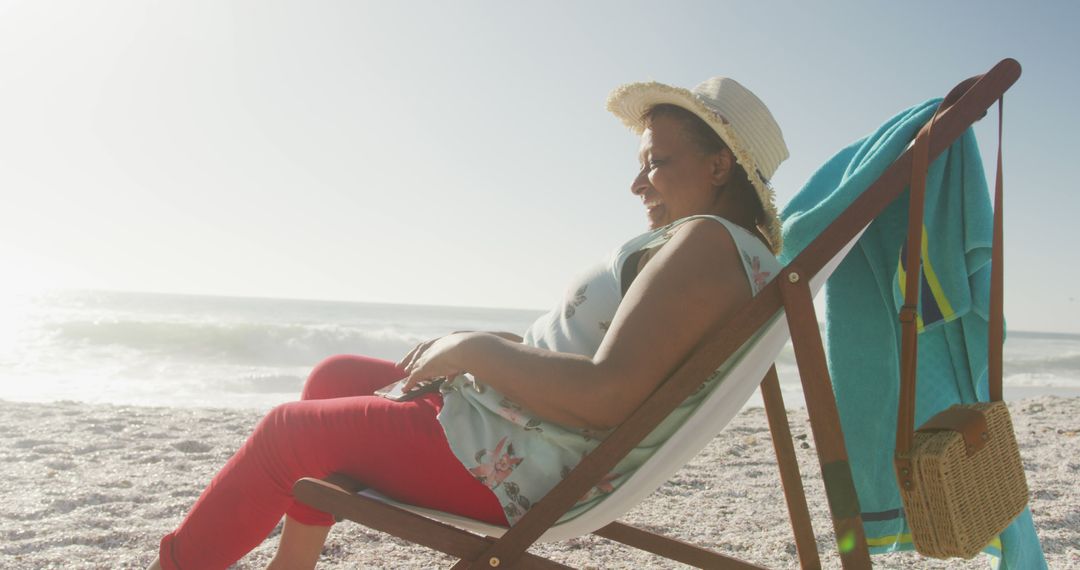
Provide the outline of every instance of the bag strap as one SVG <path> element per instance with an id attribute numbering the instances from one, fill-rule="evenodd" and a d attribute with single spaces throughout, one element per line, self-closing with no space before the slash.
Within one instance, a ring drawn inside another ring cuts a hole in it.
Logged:
<path id="1" fill-rule="evenodd" d="M 1004 324 L 1003 311 L 1004 284 L 1003 251 L 1003 170 L 1002 147 L 1003 113 L 1003 96 L 998 100 L 999 118 L 997 163 L 995 186 L 994 229 L 992 248 L 989 330 L 989 361 L 988 365 L 989 397 L 990 401 L 1002 401 Z"/>
<path id="2" fill-rule="evenodd" d="M 896 454 L 906 457 L 912 443 L 915 405 L 915 375 L 917 368 L 917 319 L 918 291 L 921 280 L 920 263 L 926 180 L 929 163 L 929 143 L 933 125 L 941 108 L 940 105 L 926 126 L 918 132 L 913 145 L 912 173 L 910 185 L 905 267 L 905 290 L 904 303 L 899 314 L 901 328 L 900 389 L 896 436 Z"/>
<path id="3" fill-rule="evenodd" d="M 910 466 L 908 457 L 913 439 L 917 361 L 917 318 L 918 294 L 921 281 L 921 268 L 920 263 L 926 182 L 929 160 L 929 142 L 934 123 L 945 104 L 944 102 L 914 140 L 905 265 L 905 298 L 899 316 L 901 324 L 900 390 L 897 421 L 895 459 L 898 475 L 905 486 L 910 485 Z M 990 401 L 1002 401 L 1002 357 L 1004 330 L 1003 307 L 1003 174 L 1002 143 L 1003 97 L 999 101 L 999 119 L 997 165 L 995 186 L 994 223 L 991 262 L 991 283 L 989 317 L 989 352 L 988 374 Z"/>

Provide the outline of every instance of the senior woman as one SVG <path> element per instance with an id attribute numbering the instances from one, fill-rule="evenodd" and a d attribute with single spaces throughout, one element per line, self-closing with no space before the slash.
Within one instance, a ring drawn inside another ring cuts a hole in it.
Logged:
<path id="1" fill-rule="evenodd" d="M 299 401 L 275 407 L 216 476 L 175 531 L 163 538 L 154 568 L 225 568 L 260 543 L 285 514 L 279 549 L 269 568 L 314 568 L 333 518 L 294 501 L 290 487 L 300 477 L 344 473 L 397 500 L 504 525 L 513 524 L 612 429 L 629 416 L 690 352 L 711 325 L 730 316 L 778 272 L 779 224 L 768 180 L 788 154 L 780 130 L 763 102 L 733 79 L 715 77 L 690 91 L 652 82 L 621 86 L 610 95 L 607 107 L 640 135 L 639 170 L 629 188 L 646 209 L 649 231 L 634 238 L 571 283 L 565 301 L 537 320 L 522 338 L 506 333 L 459 332 L 419 345 L 397 363 L 356 356 L 337 356 L 324 361 L 311 373 Z M 586 508 L 617 486 L 647 458 L 649 446 L 642 445 L 574 508 Z M 409 389 L 442 377 L 450 378 L 440 389 L 401 403 L 373 395 L 375 390 L 403 377 Z M 654 445 L 668 436 L 702 396 L 699 390 L 648 437 Z"/>

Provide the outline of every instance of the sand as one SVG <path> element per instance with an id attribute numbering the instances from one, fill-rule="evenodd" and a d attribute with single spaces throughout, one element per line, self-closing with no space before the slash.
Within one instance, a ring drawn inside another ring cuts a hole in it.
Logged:
<path id="1" fill-rule="evenodd" d="M 257 412 L 217 409 L 187 409 L 92 405 L 70 402 L 35 404 L 0 401 L 0 467 L 3 484 L 0 494 L 0 568 L 92 568 L 97 569 L 144 568 L 154 557 L 159 539 L 180 521 L 211 476 L 242 442 L 260 416 Z M 771 567 L 796 568 L 797 563 L 763 409 L 751 407 L 739 415 L 702 453 L 623 520 Z M 1031 489 L 1030 507 L 1051 569 L 1080 568 L 1080 399 L 1045 396 L 1014 402 L 1011 406 Z M 399 541 L 348 522 L 334 527 L 318 568 L 448 568 L 453 562 L 449 557 Z M 585 568 L 678 568 L 682 566 L 601 539 L 583 538 L 560 544 L 534 546 L 533 551 L 570 565 Z M 790 415 L 818 539 L 827 568 L 839 567 L 838 558 L 831 552 L 832 536 L 805 410 L 793 410 Z M 935 561 L 905 552 L 874 557 L 877 568 L 986 568 L 989 557 L 980 555 L 972 561 Z M 270 560 L 278 531 L 234 567 L 261 568 Z"/>

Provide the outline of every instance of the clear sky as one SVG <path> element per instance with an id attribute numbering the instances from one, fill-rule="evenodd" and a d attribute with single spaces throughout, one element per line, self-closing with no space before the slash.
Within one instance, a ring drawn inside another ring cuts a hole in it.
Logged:
<path id="1" fill-rule="evenodd" d="M 0 1 L 0 294 L 42 286 L 431 304 L 544 308 L 561 297 L 567 279 L 646 227 L 643 209 L 627 188 L 636 170 L 636 139 L 603 109 L 608 91 L 622 83 L 652 79 L 689 87 L 712 75 L 734 76 L 772 107 L 793 155 L 773 178 L 781 206 L 826 158 L 903 108 L 948 91 L 954 84 L 1008 56 L 1020 60 L 1025 73 L 1006 98 L 1007 316 L 1013 329 L 1080 332 L 1080 259 L 1075 249 L 1080 203 L 1074 179 L 1080 129 L 1078 2 L 420 2 Z M 977 125 L 985 158 L 993 156 L 995 119 Z"/>

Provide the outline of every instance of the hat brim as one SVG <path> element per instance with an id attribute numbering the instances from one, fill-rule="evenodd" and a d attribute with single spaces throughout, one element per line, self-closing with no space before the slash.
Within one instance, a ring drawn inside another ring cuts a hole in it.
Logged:
<path id="1" fill-rule="evenodd" d="M 636 134 L 640 135 L 646 128 L 644 117 L 648 110 L 660 104 L 672 104 L 683 108 L 693 113 L 715 130 L 732 152 L 738 164 L 742 166 L 755 189 L 764 213 L 763 227 L 774 254 L 779 254 L 782 247 L 782 231 L 772 188 L 762 177 L 754 158 L 731 127 L 727 119 L 707 106 L 689 90 L 653 81 L 627 84 L 614 89 L 607 99 L 607 108 Z"/>

